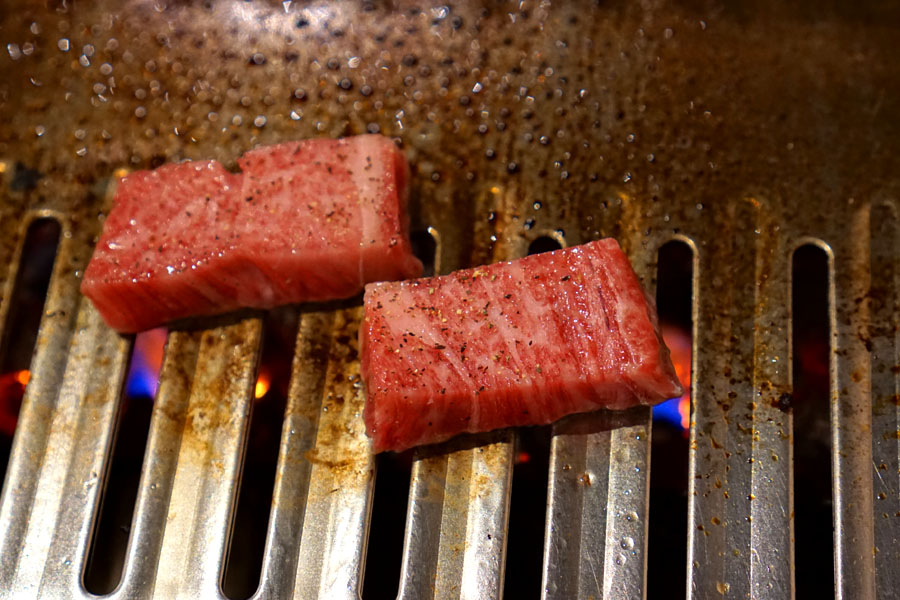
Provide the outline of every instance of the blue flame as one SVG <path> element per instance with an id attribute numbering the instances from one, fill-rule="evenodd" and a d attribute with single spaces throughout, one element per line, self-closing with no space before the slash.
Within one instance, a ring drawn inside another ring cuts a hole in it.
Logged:
<path id="1" fill-rule="evenodd" d="M 678 408 L 681 397 L 676 397 L 663 402 L 653 407 L 653 419 L 671 424 L 679 429 L 682 429 L 682 418 Z"/>

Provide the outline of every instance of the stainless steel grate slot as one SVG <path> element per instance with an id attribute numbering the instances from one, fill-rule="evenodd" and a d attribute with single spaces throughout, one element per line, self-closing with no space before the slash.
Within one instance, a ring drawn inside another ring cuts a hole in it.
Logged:
<path id="1" fill-rule="evenodd" d="M 131 339 L 109 331 L 77 288 L 110 200 L 102 195 L 115 174 L 187 158 L 217 158 L 226 164 L 255 144 L 377 131 L 396 137 L 412 162 L 412 227 L 438 231 L 437 271 L 521 256 L 535 238 L 549 234 L 572 245 L 602 236 L 617 237 L 652 294 L 658 248 L 676 238 L 695 249 L 693 371 L 688 520 L 688 583 L 687 598 L 793 598 L 793 532 L 792 417 L 776 401 L 791 390 L 790 256 L 801 243 L 819 243 L 829 255 L 832 335 L 830 366 L 836 593 L 839 598 L 891 598 L 900 584 L 900 444 L 897 226 L 900 74 L 893 58 L 900 11 L 883 3 L 862 0 L 850 16 L 826 3 L 783 6 L 758 0 L 744 8 L 676 3 L 511 3 L 507 6 L 319 3 L 94 3 L 49 9 L 18 0 L 1 13 L 0 106 L 11 118 L 0 121 L 0 316 L 6 315 L 25 223 L 39 215 L 58 219 L 62 235 L 0 503 L 0 597 L 91 598 L 80 583 L 106 473 Z M 221 584 L 245 447 L 261 330 L 259 315 L 230 316 L 169 333 L 121 584 L 108 599 L 222 598 Z M 297 339 L 259 588 L 253 598 L 357 598 L 360 594 L 376 466 L 363 427 L 356 335 L 362 309 L 346 305 L 304 310 Z M 568 418 L 553 427 L 542 576 L 544 598 L 641 598 L 645 593 L 651 410 Z M 503 593 L 508 515 L 516 432 L 503 431 L 417 451 L 410 484 L 400 598 L 492 598 Z"/>

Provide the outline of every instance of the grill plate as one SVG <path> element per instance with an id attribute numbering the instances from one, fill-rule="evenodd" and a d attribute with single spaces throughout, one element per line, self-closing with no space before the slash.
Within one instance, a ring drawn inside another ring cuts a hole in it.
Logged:
<path id="1" fill-rule="evenodd" d="M 63 232 L 0 505 L 0 597 L 89 597 L 80 584 L 105 477 L 131 340 L 109 332 L 77 288 L 108 203 L 107 184 L 117 169 L 146 168 L 182 158 L 215 158 L 228 165 L 254 144 L 376 131 L 398 137 L 413 165 L 413 226 L 438 231 L 438 272 L 523 255 L 531 239 L 549 233 L 572 245 L 601 236 L 617 236 L 649 289 L 653 288 L 657 248 L 673 238 L 695 249 L 695 320 L 688 532 L 689 598 L 792 598 L 792 422 L 776 400 L 790 389 L 790 255 L 802 243 L 820 243 L 830 255 L 833 350 L 831 365 L 836 589 L 839 597 L 889 598 L 900 583 L 900 457 L 898 392 L 896 156 L 900 155 L 900 73 L 894 59 L 900 12 L 879 2 L 855 3 L 851 10 L 820 3 L 670 4 L 650 0 L 642 6 L 532 3 L 451 6 L 399 3 L 393 10 L 371 5 L 225 2 L 210 6 L 139 2 L 39 7 L 23 2 L 4 7 L 0 139 L 5 201 L 0 209 L 1 316 L 7 314 L 24 232 L 32 218 L 54 216 Z M 261 327 L 258 315 L 241 315 L 174 332 L 169 337 L 123 576 L 113 598 L 215 597 L 219 592 L 249 418 Z M 258 598 L 356 598 L 360 587 L 374 472 L 361 422 L 355 339 L 358 307 L 302 312 Z M 571 418 L 553 427 L 543 597 L 641 598 L 645 587 L 650 411 Z M 403 598 L 490 598 L 501 594 L 514 431 L 460 440 L 419 455 L 413 466 L 400 593 Z"/>

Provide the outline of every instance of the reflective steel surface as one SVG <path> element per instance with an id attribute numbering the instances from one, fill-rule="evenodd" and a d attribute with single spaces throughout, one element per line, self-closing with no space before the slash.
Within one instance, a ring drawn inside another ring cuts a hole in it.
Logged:
<path id="1" fill-rule="evenodd" d="M 0 504 L 0 597 L 88 598 L 80 582 L 105 479 L 131 340 L 109 332 L 77 287 L 109 204 L 108 183 L 116 174 L 187 158 L 215 158 L 228 165 L 254 145 L 308 137 L 380 132 L 396 138 L 412 164 L 412 227 L 439 233 L 439 271 L 524 255 L 530 241 L 548 233 L 571 245 L 604 236 L 618 237 L 651 292 L 658 248 L 672 238 L 694 248 L 694 350 L 688 530 L 688 598 L 794 598 L 792 416 L 779 399 L 791 391 L 790 253 L 802 243 L 817 243 L 829 253 L 833 340 L 830 369 L 836 589 L 839 598 L 892 598 L 900 584 L 900 373 L 898 233 L 900 130 L 900 9 L 874 0 L 853 3 L 583 2 L 429 3 L 151 2 L 6 2 L 0 10 L 0 164 L 3 202 L 0 206 L 0 317 L 7 314 L 26 225 L 39 215 L 58 218 L 63 232 Z M 217 597 L 220 589 L 248 427 L 261 327 L 258 313 L 196 323 L 170 333 L 122 579 L 112 598 Z M 363 430 L 355 331 L 360 309 L 346 305 L 302 310 L 258 598 L 357 598 L 364 563 L 375 466 Z M 642 598 L 645 593 L 651 413 L 638 410 L 566 419 L 554 426 L 543 569 L 544 598 Z M 501 596 L 515 433 L 506 431 L 418 451 L 410 491 L 400 592 L 402 598 L 489 598 Z"/>

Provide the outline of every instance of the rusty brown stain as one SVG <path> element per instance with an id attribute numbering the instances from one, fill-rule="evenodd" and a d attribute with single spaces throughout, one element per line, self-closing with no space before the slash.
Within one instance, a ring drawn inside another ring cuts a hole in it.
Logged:
<path id="1" fill-rule="evenodd" d="M 317 448 L 313 448 L 304 453 L 304 456 L 310 463 L 326 467 L 334 471 L 338 471 L 345 472 L 354 469 L 354 460 L 350 458 L 345 458 L 337 460 L 320 456 L 320 450 Z"/>

